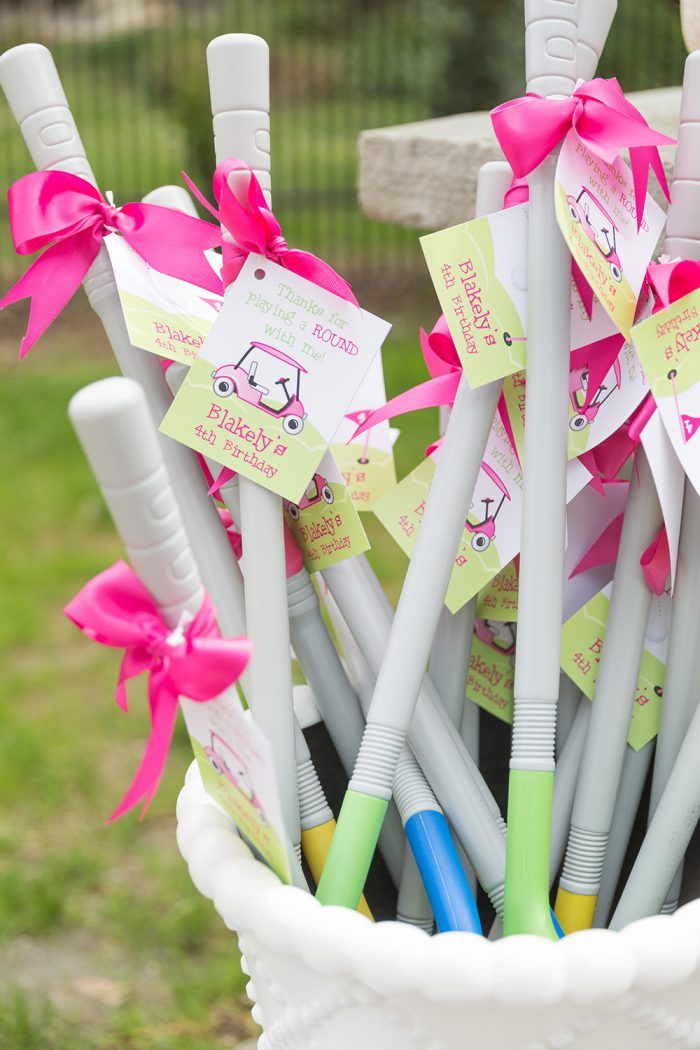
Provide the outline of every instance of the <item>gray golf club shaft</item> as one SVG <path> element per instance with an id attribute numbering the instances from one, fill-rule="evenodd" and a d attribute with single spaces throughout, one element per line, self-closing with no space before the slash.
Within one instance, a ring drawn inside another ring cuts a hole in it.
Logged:
<path id="1" fill-rule="evenodd" d="M 561 882 L 564 888 L 583 895 L 597 896 L 600 886 L 604 856 L 611 825 L 625 751 L 626 739 L 652 599 L 638 560 L 663 523 L 658 497 L 642 447 L 637 450 L 620 544 L 591 721 L 572 820 L 570 842 Z M 700 179 L 700 145 L 696 134 L 700 72 L 698 52 L 686 59 L 678 145 L 664 251 L 697 258 L 700 246 L 700 220 L 697 208 Z"/>
<path id="2" fill-rule="evenodd" d="M 299 819 L 296 779 L 295 739 L 289 626 L 287 602 L 282 503 L 279 497 L 248 479 L 240 478 L 240 527 L 246 552 L 245 603 L 247 631 L 255 646 L 250 666 L 251 703 L 257 723 L 269 739 L 272 746 L 286 824 L 294 842 L 299 840 Z M 234 155 L 250 164 L 270 204 L 269 99 L 269 50 L 263 38 L 242 34 L 230 34 L 213 39 L 206 49 L 217 164 Z M 232 172 L 228 180 L 246 178 L 243 172 Z M 256 129 L 253 137 L 248 137 L 253 114 Z M 249 143 L 253 153 L 246 156 L 242 149 Z"/>
<path id="3" fill-rule="evenodd" d="M 652 784 L 653 815 L 643 844 L 611 922 L 612 928 L 619 928 L 636 918 L 657 913 L 666 903 L 671 909 L 680 891 L 680 871 L 687 844 L 697 822 L 700 799 L 697 782 L 697 742 L 700 738 L 700 721 L 693 695 L 694 678 L 689 664 L 697 648 L 697 634 L 693 629 L 697 616 L 693 601 L 693 580 L 697 578 L 697 495 L 686 481 L 676 586 L 674 597 L 662 717 Z M 685 61 L 679 133 L 664 250 L 673 257 L 700 259 L 700 141 L 696 133 L 700 116 L 700 51 L 694 51 Z M 692 710 L 690 725 L 684 737 L 682 728 Z M 689 610 L 690 622 L 683 622 L 683 612 Z M 683 553 L 684 570 L 681 575 L 681 549 Z"/>
<path id="4" fill-rule="evenodd" d="M 605 858 L 593 925 L 597 928 L 603 928 L 607 926 L 640 803 L 654 751 L 654 740 L 639 750 L 635 750 L 630 745 L 626 746 L 623 768 Z"/>
<path id="5" fill-rule="evenodd" d="M 504 825 L 497 805 L 433 690 L 427 678 L 423 683 L 410 728 L 408 742 L 477 873 L 480 883 L 489 895 L 498 912 L 502 907 L 505 854 Z M 391 625 L 391 614 L 369 581 L 357 559 L 350 559 L 321 572 L 326 584 L 372 672 L 376 675 L 382 663 Z"/>

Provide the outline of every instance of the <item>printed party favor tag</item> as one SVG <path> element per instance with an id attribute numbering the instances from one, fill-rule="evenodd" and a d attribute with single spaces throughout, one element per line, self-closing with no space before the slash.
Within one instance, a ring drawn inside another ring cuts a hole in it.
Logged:
<path id="1" fill-rule="evenodd" d="M 570 460 L 595 447 L 615 432 L 641 402 L 649 389 L 647 379 L 634 347 L 630 342 L 625 342 L 598 389 L 590 398 L 588 392 L 589 363 L 579 349 L 573 360 L 580 359 L 578 364 L 571 368 L 569 379 L 569 405 L 568 456 Z M 524 450 L 525 403 L 526 372 L 519 372 L 504 379 L 503 394 L 518 455 L 522 458 Z"/>
<path id="2" fill-rule="evenodd" d="M 515 624 L 487 620 L 476 620 L 470 655 L 466 692 L 467 698 L 496 717 L 510 724 L 513 717 L 514 656 L 516 631 Z"/>
<path id="3" fill-rule="evenodd" d="M 381 354 L 377 354 L 354 397 L 332 441 L 331 451 L 344 479 L 352 500 L 358 510 L 369 511 L 382 496 L 396 485 L 396 476 L 393 452 L 394 441 L 398 432 L 391 428 L 388 421 L 383 421 L 373 426 L 353 441 L 355 431 L 371 412 L 386 404 L 386 395 Z"/>
<path id="4" fill-rule="evenodd" d="M 445 603 L 452 613 L 456 612 L 491 580 L 519 552 L 523 476 L 500 417 L 496 416 L 492 425 L 446 596 Z M 440 448 L 402 480 L 375 508 L 375 514 L 407 555 L 412 553 L 440 452 Z M 578 462 L 569 465 L 568 492 L 569 499 L 587 483 L 589 475 Z"/>
<path id="5" fill-rule="evenodd" d="M 250 254 L 234 284 L 228 289 L 223 308 L 161 426 L 163 432 L 291 501 L 299 502 L 359 385 L 391 325 L 261 256 Z"/>
<path id="6" fill-rule="evenodd" d="M 651 740 L 658 732 L 671 611 L 671 597 L 665 593 L 659 597 L 654 596 L 636 690 L 628 743 L 637 751 Z M 589 699 L 594 699 L 612 587 L 611 582 L 562 626 L 561 665 L 566 674 L 578 685 Z"/>
<path id="7" fill-rule="evenodd" d="M 131 343 L 135 346 L 171 360 L 192 365 L 221 308 L 224 297 L 153 269 L 120 236 L 108 236 L 105 240 L 113 267 L 121 304 Z M 210 250 L 206 255 L 214 271 L 218 273 L 221 267 L 221 255 Z"/>
<path id="8" fill-rule="evenodd" d="M 236 699 L 225 694 L 205 704 L 197 703 L 187 699 L 181 699 L 184 716 L 205 789 L 231 817 L 242 837 L 257 856 L 274 871 L 283 882 L 290 883 L 291 879 L 284 843 L 285 834 L 271 747 L 265 735 L 254 724 L 249 714 L 241 711 Z"/>
<path id="9" fill-rule="evenodd" d="M 478 594 L 476 612 L 478 617 L 491 621 L 508 622 L 513 622 L 517 620 L 518 606 L 518 589 L 519 581 L 518 570 L 514 559 L 494 576 Z"/>
<path id="10" fill-rule="evenodd" d="M 523 204 L 422 237 L 421 244 L 437 295 L 469 384 L 475 387 L 525 368 L 525 326 L 527 299 L 527 239 L 528 205 Z"/>
<path id="11" fill-rule="evenodd" d="M 696 290 L 635 326 L 633 330 L 634 342 L 648 376 L 651 390 L 672 445 L 685 471 L 696 490 L 700 493 L 700 438 L 696 437 L 700 424 L 700 291 Z"/>
<path id="12" fill-rule="evenodd" d="M 332 455 L 327 452 L 299 502 L 284 501 L 285 518 L 304 557 L 304 564 L 309 572 L 319 571 L 369 549 L 370 545 L 358 513 Z"/>
<path id="13" fill-rule="evenodd" d="M 628 338 L 645 274 L 664 224 L 664 213 L 650 196 L 646 197 L 643 222 L 637 234 L 632 172 L 619 156 L 611 166 L 593 156 L 572 129 L 564 140 L 557 165 L 555 189 L 555 200 L 557 219 L 567 245 L 588 283 L 619 330 Z"/>

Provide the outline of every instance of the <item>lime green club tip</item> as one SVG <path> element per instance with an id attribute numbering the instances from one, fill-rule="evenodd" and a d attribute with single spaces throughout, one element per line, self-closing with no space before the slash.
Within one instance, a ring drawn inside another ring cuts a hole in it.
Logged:
<path id="1" fill-rule="evenodd" d="M 547 771 L 511 770 L 509 781 L 506 870 L 504 910 L 504 935 L 529 934 L 557 940 L 558 935 L 552 922 L 549 899 L 549 875 L 551 824 L 554 773 Z"/>
<path id="2" fill-rule="evenodd" d="M 357 908 L 372 860 L 388 805 L 386 800 L 358 792 L 347 790 L 317 891 L 316 897 L 322 904 L 343 906 L 353 909 Z"/>

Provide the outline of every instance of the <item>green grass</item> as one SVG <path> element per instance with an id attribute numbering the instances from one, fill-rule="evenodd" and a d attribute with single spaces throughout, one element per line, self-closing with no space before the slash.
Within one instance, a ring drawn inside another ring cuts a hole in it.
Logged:
<path id="1" fill-rule="evenodd" d="M 0 473 L 0 667 L 0 978 L 0 1046 L 5 1050 L 113 1050 L 225 1050 L 254 1035 L 244 996 L 235 939 L 192 885 L 176 847 L 174 806 L 191 753 L 182 726 L 178 728 L 161 788 L 143 824 L 133 815 L 107 828 L 104 823 L 136 768 L 147 732 L 144 690 L 140 684 L 130 691 L 131 711 L 126 717 L 113 701 L 119 654 L 89 643 L 60 612 L 85 581 L 123 553 L 66 417 L 66 404 L 78 387 L 115 371 L 100 329 L 81 303 L 73 305 L 21 366 L 14 361 L 22 323 L 16 313 L 2 318 L 0 333 L 0 441 L 13 468 Z M 418 324 L 432 324 L 436 310 L 426 277 L 421 291 L 391 299 L 379 286 L 364 297 L 366 306 L 395 320 L 384 354 L 390 395 L 426 377 L 416 337 Z M 397 595 L 406 559 L 371 515 L 365 522 L 373 545 L 371 557 L 393 598 Z M 424 412 L 404 419 L 396 454 L 400 475 L 415 465 L 434 432 L 436 414 Z M 85 979 L 107 980 L 117 999 L 106 1004 L 85 989 Z"/>

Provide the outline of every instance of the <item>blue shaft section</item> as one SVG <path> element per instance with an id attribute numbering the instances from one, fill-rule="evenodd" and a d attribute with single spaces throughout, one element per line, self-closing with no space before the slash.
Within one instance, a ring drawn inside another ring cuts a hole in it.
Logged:
<path id="1" fill-rule="evenodd" d="M 439 932 L 460 931 L 482 933 L 481 923 L 472 891 L 464 872 L 444 814 L 430 809 L 415 814 L 406 822 L 405 830 L 425 887 L 426 892 L 434 913 Z"/>

